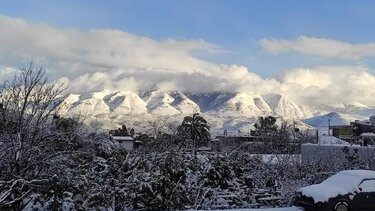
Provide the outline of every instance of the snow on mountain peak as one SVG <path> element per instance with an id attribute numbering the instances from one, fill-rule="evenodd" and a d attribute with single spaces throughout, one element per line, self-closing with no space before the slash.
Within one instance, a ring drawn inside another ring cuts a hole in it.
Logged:
<path id="1" fill-rule="evenodd" d="M 244 93 L 238 93 L 234 95 L 233 95 L 230 99 L 224 102 L 218 109 L 221 113 L 225 113 L 226 115 L 235 116 L 242 116 L 251 117 L 264 115 L 269 113 L 272 112 L 271 110 L 263 100 L 259 97 L 255 97 L 251 95 Z"/>
<path id="2" fill-rule="evenodd" d="M 64 109 L 74 113 L 85 113 L 89 115 L 114 114 L 120 115 L 127 114 L 141 114 L 148 113 L 156 115 L 165 115 L 190 114 L 203 111 L 204 112 L 216 113 L 220 116 L 247 117 L 255 117 L 269 115 L 285 116 L 291 118 L 303 118 L 308 116 L 302 107 L 288 100 L 284 97 L 280 95 L 254 96 L 247 93 L 214 93 L 191 95 L 187 95 L 179 91 L 167 92 L 161 90 L 157 90 L 147 93 L 143 100 L 137 93 L 129 91 L 111 92 L 107 90 L 79 95 L 69 95 L 65 100 L 66 105 Z"/>
<path id="3" fill-rule="evenodd" d="M 341 114 L 336 112 L 331 112 L 325 115 L 317 116 L 304 120 L 304 123 L 309 124 L 307 125 L 313 126 L 319 128 L 324 127 L 328 127 L 328 125 L 334 126 L 332 125 L 349 125 L 350 123 L 349 119 L 345 114 Z"/>
<path id="4" fill-rule="evenodd" d="M 174 98 L 169 95 L 169 94 L 165 92 L 160 90 L 156 90 L 156 91 L 151 92 L 146 102 L 148 111 L 152 114 L 163 115 L 173 115 L 181 113 L 175 108 L 170 104 L 174 102 Z"/>
<path id="5" fill-rule="evenodd" d="M 172 103 L 172 107 L 173 106 L 182 113 L 187 114 L 200 113 L 200 107 L 193 101 L 189 99 L 186 95 L 179 91 L 178 91 L 170 93 L 172 94 L 170 95 L 173 96 L 174 100 Z"/>
<path id="6" fill-rule="evenodd" d="M 284 119 L 303 119 L 306 124 L 318 127 L 326 127 L 329 120 L 331 125 L 340 124 L 349 124 L 350 121 L 365 119 L 375 113 L 375 109 L 357 102 L 351 102 L 339 105 L 320 104 L 326 108 L 314 111 L 323 115 L 305 119 L 313 115 L 305 108 L 291 101 L 285 97 L 279 94 L 272 94 L 259 96 L 246 93 L 219 93 L 221 92 L 192 94 L 177 91 L 167 92 L 161 90 L 157 90 L 150 92 L 144 92 L 141 98 L 139 93 L 130 91 L 122 91 L 112 92 L 104 89 L 103 91 L 83 94 L 71 94 L 66 97 L 61 107 L 61 115 L 79 115 L 84 117 L 93 119 L 98 118 L 104 121 L 113 123 L 113 119 L 120 121 L 139 121 L 145 118 L 151 118 L 156 119 L 160 116 L 173 116 L 172 121 L 181 118 L 181 115 L 190 115 L 197 112 L 202 113 L 210 122 L 213 128 L 224 128 L 231 124 L 231 127 L 246 127 L 259 116 L 265 116 L 270 115 L 280 117 Z M 327 111 L 337 111 L 329 114 Z M 340 107 L 335 110 L 333 106 Z"/>
<path id="7" fill-rule="evenodd" d="M 110 109 L 108 105 L 104 102 L 102 96 L 104 97 L 104 94 L 100 93 L 101 94 L 95 93 L 88 93 L 90 94 L 81 95 L 79 99 L 80 100 L 76 102 L 69 108 L 69 112 L 73 113 L 77 115 L 82 115 L 86 117 L 89 116 L 95 116 L 103 114 L 108 114 L 110 113 Z"/>
<path id="8" fill-rule="evenodd" d="M 230 121 L 233 127 L 246 127 L 260 116 L 265 116 L 269 115 L 282 117 L 285 119 L 304 119 L 310 115 L 303 107 L 289 100 L 281 95 L 274 94 L 274 95 L 259 96 L 243 92 L 235 93 L 225 93 L 216 92 L 212 93 L 188 94 L 178 91 L 167 92 L 160 90 L 156 90 L 140 94 L 139 92 L 123 91 L 112 92 L 104 89 L 103 91 L 83 94 L 70 94 L 65 100 L 62 107 L 62 114 L 76 115 L 80 115 L 86 118 L 99 119 L 110 124 L 117 120 L 120 124 L 123 121 L 137 121 L 141 126 L 141 122 L 147 119 L 156 119 L 162 116 L 170 116 L 172 121 L 178 119 L 185 115 L 190 115 L 197 112 L 202 113 L 210 122 L 213 128 L 222 128 L 228 126 Z"/>
<path id="9" fill-rule="evenodd" d="M 312 116 L 311 115 L 311 113 L 301 106 L 291 101 L 285 97 L 279 94 L 271 94 L 267 95 L 263 96 L 264 99 L 273 111 L 273 115 L 287 117 L 285 118 L 300 119 Z"/>
<path id="10" fill-rule="evenodd" d="M 98 99 L 102 99 L 110 93 L 110 91 L 108 90 L 102 90 L 104 91 L 96 92 L 88 93 L 80 95 L 80 100 L 84 100 L 93 98 Z"/>
<path id="11" fill-rule="evenodd" d="M 147 113 L 147 105 L 137 94 L 133 92 L 128 91 L 126 92 L 118 92 L 112 93 L 106 96 L 105 97 L 104 99 L 110 107 L 112 112 L 120 114 L 138 114 Z"/>

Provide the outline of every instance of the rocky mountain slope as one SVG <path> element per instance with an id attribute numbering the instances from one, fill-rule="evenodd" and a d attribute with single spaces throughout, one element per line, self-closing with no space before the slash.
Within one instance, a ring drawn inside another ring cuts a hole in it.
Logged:
<path id="1" fill-rule="evenodd" d="M 248 93 L 224 93 L 218 92 L 193 94 L 195 93 L 185 93 L 178 91 L 167 92 L 159 90 L 139 93 L 130 91 L 119 91 L 115 92 L 104 90 L 99 92 L 80 94 L 71 94 L 66 97 L 60 113 L 71 116 L 79 116 L 83 117 L 87 120 L 94 120 L 101 123 L 105 127 L 110 128 L 114 125 L 123 124 L 124 122 L 141 127 L 161 119 L 165 122 L 175 124 L 181 121 L 183 116 L 190 115 L 197 112 L 202 113 L 210 122 L 213 129 L 221 130 L 227 128 L 234 130 L 249 130 L 249 126 L 253 125 L 258 116 L 263 116 L 270 115 L 304 123 L 317 128 L 328 126 L 328 118 L 332 125 L 337 124 L 346 124 L 357 119 L 361 120 L 366 119 L 371 115 L 375 113 L 375 109 L 357 102 L 334 105 L 321 105 L 317 108 L 311 108 L 300 105 L 279 94 L 257 95 L 252 95 Z"/>
<path id="2" fill-rule="evenodd" d="M 65 113 L 76 114 L 87 114 L 93 117 L 108 114 L 114 115 L 135 114 L 147 114 L 167 116 L 172 116 L 182 114 L 191 114 L 197 112 L 208 113 L 221 116 L 232 117 L 255 117 L 267 115 L 279 116 L 298 119 L 303 119 L 312 115 L 311 113 L 301 106 L 280 95 L 255 96 L 245 93 L 217 93 L 195 94 L 185 94 L 179 91 L 169 92 L 158 90 L 147 93 L 141 96 L 137 93 L 128 91 L 126 92 L 111 92 L 104 90 L 105 91 L 83 94 L 70 94 L 65 100 L 63 108 Z"/>

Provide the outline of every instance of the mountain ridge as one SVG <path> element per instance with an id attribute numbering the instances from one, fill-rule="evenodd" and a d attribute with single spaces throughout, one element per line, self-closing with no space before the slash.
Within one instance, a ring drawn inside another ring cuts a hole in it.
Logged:
<path id="1" fill-rule="evenodd" d="M 227 92 L 197 93 L 186 93 L 179 91 L 169 91 L 155 90 L 147 92 L 121 91 L 112 91 L 104 90 L 99 92 L 86 93 L 82 94 L 70 94 L 65 99 L 62 108 L 62 114 L 70 116 L 83 116 L 89 120 L 102 122 L 109 127 L 114 124 L 121 124 L 124 122 L 132 122 L 140 127 L 151 122 L 161 119 L 172 122 L 175 124 L 179 122 L 183 116 L 190 115 L 194 113 L 202 113 L 208 120 L 211 124 L 213 129 L 219 130 L 229 127 L 233 129 L 249 130 L 249 126 L 256 121 L 259 116 L 266 116 L 270 115 L 283 119 L 295 121 L 309 125 L 313 127 L 325 127 L 329 118 L 331 118 L 333 123 L 347 123 L 356 119 L 367 119 L 370 115 L 375 113 L 375 109 L 365 105 L 355 102 L 337 105 L 325 105 L 315 109 L 301 105 L 290 100 L 285 96 L 278 94 L 256 95 L 244 92 L 231 93 Z M 321 109 L 325 107 L 328 109 Z"/>
<path id="2" fill-rule="evenodd" d="M 180 91 L 174 91 L 168 92 L 157 90 L 144 94 L 142 98 L 138 93 L 130 91 L 118 91 L 112 92 L 105 90 L 105 91 L 80 94 L 70 94 L 64 101 L 64 105 L 63 109 L 68 113 L 76 114 L 81 112 L 91 113 L 93 116 L 105 114 L 145 114 L 145 113 L 157 115 L 170 116 L 181 114 L 204 113 L 216 113 L 226 116 L 231 116 L 254 117 L 267 115 L 282 116 L 286 116 L 299 119 L 309 117 L 310 113 L 300 105 L 289 100 L 283 96 L 275 94 L 271 98 L 260 95 L 252 95 L 244 92 L 232 93 L 222 93 L 186 94 Z"/>

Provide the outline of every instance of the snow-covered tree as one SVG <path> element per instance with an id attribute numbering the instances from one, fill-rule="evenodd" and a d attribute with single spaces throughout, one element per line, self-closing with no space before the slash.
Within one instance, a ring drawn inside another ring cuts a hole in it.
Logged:
<path id="1" fill-rule="evenodd" d="M 210 139 L 210 128 L 209 123 L 198 113 L 196 113 L 191 116 L 185 116 L 181 124 L 178 129 L 178 133 L 179 135 L 187 138 L 192 140 L 193 142 L 194 148 L 197 146 L 203 145 L 207 145 L 207 144 Z"/>

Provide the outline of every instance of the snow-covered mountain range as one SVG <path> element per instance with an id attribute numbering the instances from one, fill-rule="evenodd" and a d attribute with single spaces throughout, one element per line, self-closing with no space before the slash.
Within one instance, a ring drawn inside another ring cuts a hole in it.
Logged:
<path id="1" fill-rule="evenodd" d="M 220 130 L 226 128 L 234 130 L 240 129 L 247 130 L 252 123 L 256 121 L 257 117 L 269 115 L 306 123 L 306 124 L 318 127 L 322 127 L 327 125 L 328 119 L 334 124 L 338 124 L 347 123 L 351 120 L 368 118 L 371 114 L 375 113 L 375 109 L 359 103 L 336 105 L 321 105 L 317 108 L 311 108 L 305 105 L 300 105 L 279 94 L 257 95 L 252 95 L 248 93 L 219 93 L 221 92 L 193 94 L 177 91 L 167 92 L 159 90 L 145 92 L 119 91 L 115 92 L 104 90 L 104 91 L 84 94 L 71 94 L 66 97 L 62 106 L 61 113 L 66 115 L 83 117 L 90 122 L 95 122 L 107 128 L 111 128 L 124 123 L 140 127 L 160 119 L 166 122 L 176 123 L 181 121 L 183 116 L 190 115 L 197 112 L 202 113 L 209 121 L 213 129 Z"/>
<path id="2" fill-rule="evenodd" d="M 192 114 L 196 112 L 211 113 L 215 113 L 222 116 L 240 117 L 255 117 L 267 115 L 281 116 L 290 118 L 303 119 L 312 116 L 310 111 L 280 95 L 275 95 L 255 96 L 245 93 L 216 93 L 194 94 L 186 94 L 179 91 L 167 92 L 158 90 L 146 93 L 140 94 L 134 92 L 126 91 L 112 92 L 105 90 L 104 91 L 85 94 L 71 94 L 66 97 L 63 106 L 63 112 L 73 114 L 86 114 L 95 117 L 103 115 L 119 115 L 130 114 L 128 115 L 150 114 L 166 116 L 172 116 L 182 114 Z"/>

